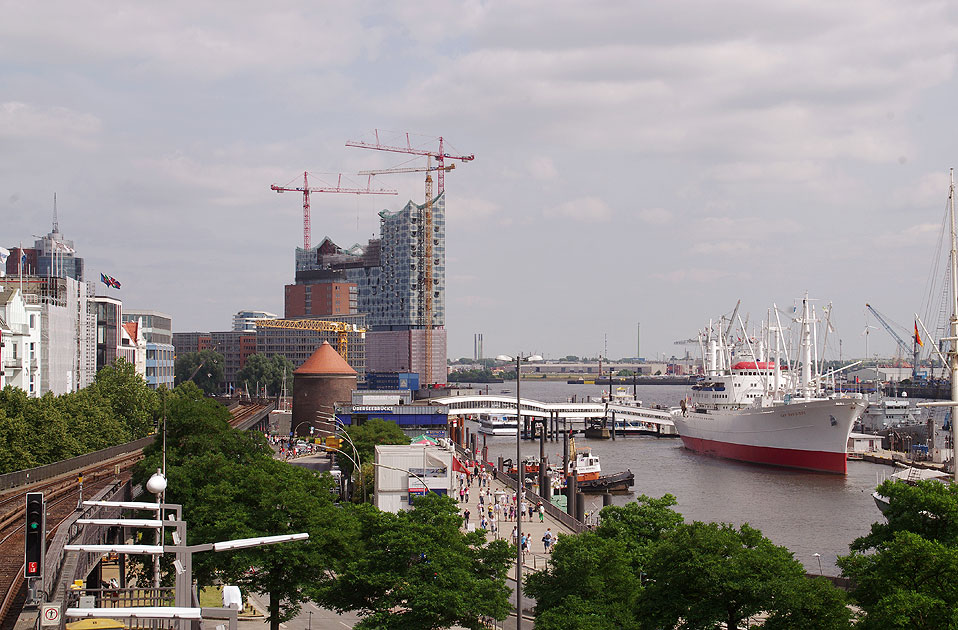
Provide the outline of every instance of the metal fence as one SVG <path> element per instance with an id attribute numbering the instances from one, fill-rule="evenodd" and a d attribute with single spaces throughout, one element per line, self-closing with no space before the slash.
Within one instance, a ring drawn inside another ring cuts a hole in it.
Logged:
<path id="1" fill-rule="evenodd" d="M 151 435 L 140 439 L 111 447 L 47 465 L 0 475 L 0 491 L 18 487 L 59 476 L 111 458 L 126 454 L 143 448 L 153 442 L 155 436 Z"/>

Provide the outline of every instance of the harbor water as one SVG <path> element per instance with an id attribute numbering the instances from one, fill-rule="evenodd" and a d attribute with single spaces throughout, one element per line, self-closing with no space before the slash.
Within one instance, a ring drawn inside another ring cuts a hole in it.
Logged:
<path id="1" fill-rule="evenodd" d="M 849 460 L 847 476 L 798 471 L 729 461 L 702 455 L 685 450 L 679 438 L 621 437 L 615 440 L 587 440 L 580 436 L 576 438 L 577 445 L 587 445 L 600 457 L 603 473 L 612 473 L 629 469 L 636 475 L 632 494 L 614 496 L 613 503 L 623 504 L 640 494 L 658 497 L 669 492 L 677 498 L 677 509 L 687 521 L 710 521 L 752 525 L 775 543 L 787 547 L 809 572 L 819 572 L 818 554 L 825 574 L 837 575 L 836 556 L 849 553 L 848 545 L 857 537 L 868 533 L 871 524 L 883 519 L 870 495 L 879 480 L 894 471 L 890 466 Z M 521 397 L 548 402 L 566 401 L 574 395 L 578 401 L 608 392 L 608 386 L 572 385 L 563 382 L 522 380 Z M 687 387 L 675 385 L 639 385 L 636 392 L 644 407 L 654 404 L 675 405 L 687 394 Z M 515 437 L 486 436 L 490 460 L 494 462 L 498 456 L 515 459 Z M 475 386 L 490 394 L 515 395 L 515 382 Z M 561 462 L 562 442 L 546 442 L 546 452 L 550 462 Z M 523 441 L 522 455 L 539 455 L 538 442 Z M 601 509 L 601 496 L 587 496 L 588 511 Z"/>

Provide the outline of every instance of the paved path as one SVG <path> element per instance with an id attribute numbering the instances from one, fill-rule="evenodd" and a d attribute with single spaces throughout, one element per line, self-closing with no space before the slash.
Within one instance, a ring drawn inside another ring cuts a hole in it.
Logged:
<path id="1" fill-rule="evenodd" d="M 542 539 L 547 530 L 551 530 L 554 540 L 557 535 L 573 534 L 572 530 L 552 518 L 546 513 L 541 523 L 536 512 L 530 521 L 528 516 L 522 520 L 521 529 L 523 534 L 530 534 L 531 544 L 523 562 L 524 570 L 541 570 L 547 565 L 548 559 Z M 480 506 L 479 497 L 486 489 L 480 488 L 478 478 L 474 477 L 470 489 L 469 502 L 458 502 L 461 515 L 468 509 L 470 513 L 469 529 L 478 529 L 480 525 L 480 515 L 485 508 L 488 520 L 489 496 L 484 497 L 484 505 Z M 512 530 L 516 525 L 516 520 L 497 520 L 498 531 L 493 533 L 491 525 L 487 527 L 487 539 L 503 538 L 512 543 Z M 507 505 L 510 505 L 514 491 L 504 484 L 492 478 L 489 487 L 493 501 L 497 495 L 506 497 Z M 514 566 L 509 573 L 511 579 L 515 578 Z M 460 500 L 456 489 L 456 501 Z"/>

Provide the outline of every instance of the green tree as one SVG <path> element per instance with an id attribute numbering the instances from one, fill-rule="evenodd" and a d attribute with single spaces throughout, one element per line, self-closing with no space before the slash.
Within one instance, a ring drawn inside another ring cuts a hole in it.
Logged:
<path id="1" fill-rule="evenodd" d="M 768 607 L 769 616 L 761 627 L 767 630 L 852 630 L 851 611 L 847 605 L 847 597 L 843 591 L 833 586 L 828 579 L 819 577 L 810 579 L 796 579 L 788 583 L 783 592 Z"/>
<path id="2" fill-rule="evenodd" d="M 881 629 L 931 629 L 958 628 L 958 549 L 923 537 L 910 531 L 897 531 L 872 554 L 856 552 L 837 560 L 844 574 L 853 579 L 856 586 L 851 594 L 866 614 L 857 626 L 864 630 Z"/>
<path id="3" fill-rule="evenodd" d="M 941 483 L 937 481 L 922 481 L 913 485 L 887 480 L 879 486 L 878 491 L 890 500 L 884 514 L 886 521 L 873 523 L 869 534 L 856 539 L 851 545 L 851 550 L 860 551 L 877 548 L 893 539 L 896 533 L 902 531 L 912 532 L 928 540 L 937 541 L 950 546 L 958 546 L 958 485 Z"/>
<path id="4" fill-rule="evenodd" d="M 729 630 L 738 628 L 741 621 L 760 612 L 774 609 L 777 601 L 785 598 L 805 576 L 804 569 L 784 547 L 775 546 L 757 530 L 746 525 L 738 529 L 728 524 L 694 522 L 677 527 L 654 546 L 646 566 L 647 579 L 640 605 L 645 622 L 653 627 L 677 627 L 681 619 L 683 628 L 713 628 L 723 622 Z"/>
<path id="5" fill-rule="evenodd" d="M 228 426 L 229 412 L 219 403 L 204 397 L 196 384 L 188 383 L 176 388 L 168 400 L 167 445 L 168 501 L 182 504 L 189 527 L 190 542 L 196 544 L 239 538 L 306 532 L 311 536 L 305 541 L 224 553 L 204 553 L 195 555 L 194 575 L 200 584 L 222 579 L 270 596 L 270 626 L 274 630 L 297 613 L 310 588 L 316 588 L 336 573 L 350 528 L 351 514 L 333 505 L 332 479 L 273 459 L 271 450 L 260 434 L 237 431 Z M 136 480 L 142 483 L 161 465 L 161 446 L 159 440 L 144 451 L 145 458 L 137 468 Z"/>
<path id="6" fill-rule="evenodd" d="M 113 364 L 101 368 L 97 373 L 94 386 L 98 392 L 108 400 L 114 415 L 123 425 L 128 436 L 133 439 L 143 437 L 154 430 L 159 407 L 159 399 L 157 393 L 148 386 L 143 378 L 135 370 L 135 366 L 123 358 L 119 358 Z"/>
<path id="7" fill-rule="evenodd" d="M 247 386 L 252 391 L 256 391 L 257 384 L 261 389 L 264 385 L 269 395 L 276 395 L 282 392 L 284 381 L 284 369 L 285 371 L 285 382 L 287 393 L 291 395 L 292 391 L 294 365 L 284 356 L 278 354 L 268 358 L 261 354 L 253 354 L 248 357 L 242 369 L 238 372 L 236 377 L 237 387 Z"/>
<path id="8" fill-rule="evenodd" d="M 573 536 L 562 536 L 553 551 L 550 566 L 529 576 L 526 581 L 528 593 L 536 599 L 536 627 L 548 630 L 570 627 L 588 627 L 590 623 L 603 623 L 597 627 L 641 628 L 639 601 L 642 592 L 643 568 L 648 554 L 657 542 L 683 522 L 682 516 L 673 510 L 677 500 L 671 495 L 667 494 L 657 499 L 643 495 L 624 506 L 608 506 L 602 509 L 600 524 L 595 531 Z"/>
<path id="9" fill-rule="evenodd" d="M 372 418 L 359 425 L 347 427 L 345 431 L 355 447 L 361 463 L 372 462 L 374 457 L 375 445 L 401 445 L 410 443 L 410 439 L 397 424 L 378 418 Z M 354 468 L 353 463 L 349 458 L 355 458 L 348 440 L 343 439 L 342 454 L 337 456 L 337 462 L 344 475 L 351 476 Z"/>
<path id="10" fill-rule="evenodd" d="M 188 353 L 176 358 L 174 368 L 176 385 L 181 385 L 191 380 L 208 395 L 216 394 L 220 389 L 224 374 L 224 357 L 219 353 L 208 349 L 195 353 Z"/>
<path id="11" fill-rule="evenodd" d="M 509 590 L 505 583 L 506 573 L 512 561 L 514 547 L 502 540 L 487 542 L 481 532 L 462 533 L 457 504 L 448 497 L 430 494 L 415 501 L 414 509 L 393 514 L 365 505 L 356 507 L 359 523 L 357 534 L 350 547 L 351 553 L 335 581 L 327 589 L 320 588 L 316 598 L 337 611 L 357 611 L 363 618 L 356 629 L 397 630 L 411 628 L 430 630 L 457 626 L 477 630 L 484 627 L 481 617 L 504 619 L 508 611 Z"/>

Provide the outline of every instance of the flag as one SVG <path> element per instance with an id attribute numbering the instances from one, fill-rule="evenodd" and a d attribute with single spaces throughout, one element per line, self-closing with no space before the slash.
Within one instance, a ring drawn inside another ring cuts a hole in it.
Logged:
<path id="1" fill-rule="evenodd" d="M 916 320 L 915 325 L 915 340 L 918 345 L 923 347 L 923 343 L 921 338 L 919 334 L 918 324 Z"/>
<path id="2" fill-rule="evenodd" d="M 106 275 L 101 273 L 101 281 L 108 286 L 118 289 L 122 288 L 120 282 L 111 276 Z"/>

